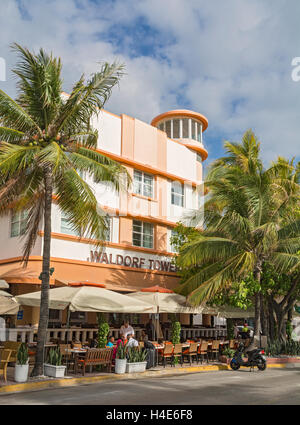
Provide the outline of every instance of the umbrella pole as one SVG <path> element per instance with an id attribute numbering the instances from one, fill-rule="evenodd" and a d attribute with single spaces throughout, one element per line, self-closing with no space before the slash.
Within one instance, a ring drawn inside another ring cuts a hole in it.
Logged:
<path id="1" fill-rule="evenodd" d="M 67 329 L 66 335 L 67 339 L 67 351 L 68 353 L 66 357 L 66 374 L 68 374 L 68 365 L 69 349 L 69 333 L 70 317 L 70 310 L 68 305 L 67 310 L 67 321 L 66 325 Z"/>

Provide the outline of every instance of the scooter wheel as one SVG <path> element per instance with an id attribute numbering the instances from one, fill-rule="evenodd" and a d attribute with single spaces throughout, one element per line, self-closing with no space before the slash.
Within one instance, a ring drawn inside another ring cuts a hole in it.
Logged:
<path id="1" fill-rule="evenodd" d="M 266 361 L 262 360 L 262 362 L 257 365 L 257 366 L 260 371 L 264 371 L 265 370 L 267 366 Z"/>
<path id="2" fill-rule="evenodd" d="M 231 359 L 230 366 L 232 370 L 237 370 L 241 367 L 240 366 L 236 361 L 232 360 Z"/>

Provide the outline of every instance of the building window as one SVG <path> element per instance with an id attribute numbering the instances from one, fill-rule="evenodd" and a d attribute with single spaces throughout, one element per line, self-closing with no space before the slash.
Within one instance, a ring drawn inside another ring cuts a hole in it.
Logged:
<path id="1" fill-rule="evenodd" d="M 178 232 L 173 229 L 171 229 L 170 236 L 170 251 L 173 253 L 177 253 L 178 251 L 174 245 L 172 243 L 172 238 L 174 237 L 178 237 Z"/>
<path id="2" fill-rule="evenodd" d="M 174 119 L 173 122 L 173 138 L 175 139 L 180 138 L 180 120 L 178 119 Z"/>
<path id="3" fill-rule="evenodd" d="M 78 232 L 75 231 L 72 227 L 72 225 L 69 220 L 65 212 L 62 211 L 61 214 L 61 233 L 76 236 L 80 236 Z"/>
<path id="4" fill-rule="evenodd" d="M 134 193 L 148 197 L 153 198 L 154 179 L 152 175 L 148 174 L 135 170 L 134 171 Z"/>
<path id="5" fill-rule="evenodd" d="M 74 312 L 70 312 L 70 323 L 82 323 L 86 322 L 86 313 L 84 312 L 76 311 Z"/>
<path id="6" fill-rule="evenodd" d="M 174 181 L 172 182 L 171 191 L 171 204 L 183 207 L 184 205 L 184 186 L 180 182 Z"/>
<path id="7" fill-rule="evenodd" d="M 26 209 L 25 211 L 23 211 L 17 212 L 12 214 L 11 225 L 11 237 L 16 237 L 24 235 L 26 231 L 28 212 Z"/>
<path id="8" fill-rule="evenodd" d="M 105 238 L 104 240 L 108 242 L 111 242 L 112 236 L 112 218 L 108 216 L 106 218 L 107 228 L 105 232 Z"/>
<path id="9" fill-rule="evenodd" d="M 52 322 L 61 322 L 62 314 L 62 310 L 53 309 L 49 309 L 49 321 Z"/>
<path id="10" fill-rule="evenodd" d="M 133 245 L 136 246 L 148 248 L 153 248 L 153 239 L 154 231 L 153 224 L 145 222 L 134 220 L 133 221 Z"/>
<path id="11" fill-rule="evenodd" d="M 182 138 L 189 138 L 189 119 L 183 119 L 182 122 Z"/>
<path id="12" fill-rule="evenodd" d="M 168 137 L 171 138 L 172 138 L 171 131 L 171 120 L 167 121 L 165 123 L 165 132 L 166 132 Z"/>
<path id="13" fill-rule="evenodd" d="M 202 163 L 202 158 L 200 154 L 198 152 L 197 155 L 197 159 L 196 157 L 197 161 L 198 162 Z"/>

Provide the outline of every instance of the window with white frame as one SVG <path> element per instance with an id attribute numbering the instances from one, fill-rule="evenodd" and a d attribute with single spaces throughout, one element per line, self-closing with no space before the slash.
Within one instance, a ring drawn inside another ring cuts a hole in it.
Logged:
<path id="1" fill-rule="evenodd" d="M 79 236 L 79 233 L 75 231 L 72 227 L 72 225 L 66 213 L 62 211 L 61 212 L 61 233 L 75 236 Z"/>
<path id="2" fill-rule="evenodd" d="M 178 251 L 174 245 L 172 244 L 172 240 L 173 238 L 178 236 L 178 232 L 176 230 L 172 229 L 171 228 L 170 235 L 170 239 L 169 243 L 170 247 L 170 251 L 173 253 L 177 253 Z"/>
<path id="3" fill-rule="evenodd" d="M 154 244 L 153 240 L 154 238 L 154 228 L 153 224 L 136 220 L 133 220 L 133 245 L 136 246 L 148 248 L 153 248 Z"/>
<path id="4" fill-rule="evenodd" d="M 183 207 L 184 205 L 184 185 L 177 181 L 173 181 L 172 183 L 171 190 L 171 204 L 174 205 Z"/>
<path id="5" fill-rule="evenodd" d="M 136 170 L 134 170 L 134 187 L 133 189 L 135 194 L 142 195 L 151 198 L 153 198 L 154 190 L 154 179 L 152 175 Z"/>
<path id="6" fill-rule="evenodd" d="M 16 237 L 21 236 L 25 234 L 27 224 L 28 212 L 26 209 L 25 211 L 23 211 L 17 212 L 12 214 L 11 221 L 11 237 Z"/>
<path id="7" fill-rule="evenodd" d="M 105 241 L 110 242 L 111 242 L 112 238 L 112 218 L 108 216 L 107 215 L 106 220 L 107 228 L 105 232 Z"/>

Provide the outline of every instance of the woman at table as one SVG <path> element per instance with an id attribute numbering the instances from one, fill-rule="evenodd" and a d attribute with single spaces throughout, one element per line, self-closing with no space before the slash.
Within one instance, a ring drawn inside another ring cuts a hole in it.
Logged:
<path id="1" fill-rule="evenodd" d="M 106 348 L 112 348 L 114 345 L 114 340 L 115 342 L 114 337 L 115 336 L 110 336 L 106 345 Z"/>

